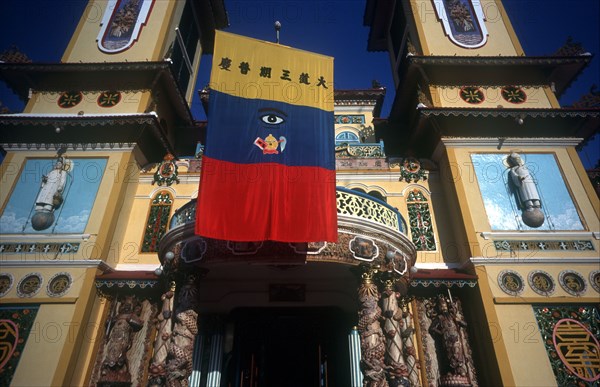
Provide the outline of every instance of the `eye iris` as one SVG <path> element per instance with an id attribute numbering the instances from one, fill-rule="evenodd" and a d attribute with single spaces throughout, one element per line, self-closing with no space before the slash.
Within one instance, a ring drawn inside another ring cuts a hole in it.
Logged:
<path id="1" fill-rule="evenodd" d="M 266 114 L 260 117 L 261 120 L 265 123 L 271 125 L 277 125 L 283 122 L 285 120 L 276 114 L 270 113 L 272 114 Z"/>

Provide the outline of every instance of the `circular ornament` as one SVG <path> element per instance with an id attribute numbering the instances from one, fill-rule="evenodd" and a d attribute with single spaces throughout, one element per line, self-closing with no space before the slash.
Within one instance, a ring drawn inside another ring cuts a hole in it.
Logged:
<path id="1" fill-rule="evenodd" d="M 575 319 L 565 318 L 560 320 L 555 324 L 552 335 L 552 341 L 555 349 L 561 361 L 567 368 L 569 372 L 578 378 L 591 383 L 597 382 L 600 378 L 600 366 L 591 359 L 598 359 L 598 354 L 600 351 L 600 343 L 594 334 L 590 331 L 588 327 Z M 598 385 L 592 384 L 582 383 L 577 385 Z"/>
<path id="2" fill-rule="evenodd" d="M 501 289 L 506 293 L 513 296 L 518 296 L 523 292 L 524 288 L 524 281 L 520 274 L 512 270 L 502 270 L 498 275 L 498 283 Z"/>
<path id="3" fill-rule="evenodd" d="M 591 285 L 596 291 L 600 293 L 600 270 L 596 270 L 589 273 L 589 280 Z"/>
<path id="4" fill-rule="evenodd" d="M 480 87 L 470 86 L 465 86 L 460 89 L 459 96 L 466 102 L 472 104 L 478 104 L 482 103 L 485 99 L 484 94 Z"/>
<path id="5" fill-rule="evenodd" d="M 519 87 L 515 86 L 506 86 L 501 89 L 501 94 L 504 99 L 508 102 L 515 104 L 519 104 L 523 103 L 527 100 L 527 96 L 523 89 Z"/>
<path id="6" fill-rule="evenodd" d="M 47 287 L 47 292 L 50 297 L 60 297 L 64 295 L 70 288 L 72 284 L 72 278 L 70 274 L 65 272 L 61 272 L 54 275 L 49 281 Z"/>
<path id="7" fill-rule="evenodd" d="M 551 276 L 546 272 L 541 270 L 537 270 L 529 273 L 528 277 L 528 281 L 531 288 L 537 293 L 543 296 L 550 296 L 555 290 L 555 285 L 554 281 Z"/>
<path id="8" fill-rule="evenodd" d="M 587 287 L 586 281 L 581 274 L 575 271 L 571 270 L 564 270 L 559 273 L 559 283 L 564 290 L 568 293 L 574 296 L 581 296 L 586 291 Z"/>
<path id="9" fill-rule="evenodd" d="M 97 103 L 100 107 L 108 108 L 113 107 L 118 104 L 121 100 L 122 97 L 120 92 L 116 91 L 106 91 L 102 93 L 98 96 Z"/>
<path id="10" fill-rule="evenodd" d="M 179 183 L 178 174 L 178 166 L 174 160 L 174 156 L 170 154 L 166 154 L 162 162 L 158 166 L 157 170 L 154 175 L 154 178 L 152 184 L 156 183 L 160 186 L 164 185 L 169 186 L 175 183 Z"/>
<path id="11" fill-rule="evenodd" d="M 7 294 L 8 292 L 12 287 L 14 281 L 13 276 L 9 273 L 0 273 L 0 297 L 1 297 Z"/>
<path id="12" fill-rule="evenodd" d="M 76 91 L 68 91 L 62 93 L 59 97 L 57 102 L 59 107 L 64 108 L 69 108 L 73 107 L 77 105 L 81 102 L 83 98 L 83 93 Z"/>
<path id="13" fill-rule="evenodd" d="M 42 277 L 40 273 L 30 273 L 21 279 L 17 287 L 17 295 L 20 297 L 32 297 L 39 292 L 43 281 Z"/>

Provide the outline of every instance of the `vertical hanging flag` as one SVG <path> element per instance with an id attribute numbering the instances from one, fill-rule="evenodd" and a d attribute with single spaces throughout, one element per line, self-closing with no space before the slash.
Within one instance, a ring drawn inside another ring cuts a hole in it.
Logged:
<path id="1" fill-rule="evenodd" d="M 293 242 L 337 241 L 337 215 L 335 187 L 334 127 L 333 104 L 333 58 L 228 33 L 217 31 L 210 85 L 207 139 L 203 158 L 197 208 L 196 233 L 209 238 L 237 241 L 257 241 L 266 240 Z"/>

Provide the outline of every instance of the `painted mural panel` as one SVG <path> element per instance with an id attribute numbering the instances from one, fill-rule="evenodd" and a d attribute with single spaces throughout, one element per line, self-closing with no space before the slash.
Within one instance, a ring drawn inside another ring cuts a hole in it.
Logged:
<path id="1" fill-rule="evenodd" d="M 477 48 L 482 46 L 486 43 L 488 34 L 485 24 L 485 18 L 483 10 L 479 1 L 463 0 L 433 0 L 437 15 L 443 26 L 445 33 L 452 42 L 462 47 L 469 48 Z"/>
<path id="2" fill-rule="evenodd" d="M 106 166 L 107 160 L 103 158 L 82 158 L 70 159 L 63 155 L 55 158 L 28 159 L 22 169 L 16 184 L 0 218 L 0 233 L 5 234 L 50 234 L 83 233 L 87 224 Z"/>
<path id="3" fill-rule="evenodd" d="M 490 225 L 492 230 L 584 230 L 583 225 L 553 154 L 513 153 L 507 154 L 472 154 L 471 158 Z"/>
<path id="4" fill-rule="evenodd" d="M 98 46 L 101 51 L 112 54 L 126 50 L 136 42 L 142 28 L 146 23 L 152 8 L 154 0 L 109 0 L 107 7 L 102 20 L 101 29 L 98 36 Z"/>

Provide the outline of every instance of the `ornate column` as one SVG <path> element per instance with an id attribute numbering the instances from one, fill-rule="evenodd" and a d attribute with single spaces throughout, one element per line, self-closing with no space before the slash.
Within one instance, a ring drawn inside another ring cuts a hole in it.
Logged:
<path id="1" fill-rule="evenodd" d="M 386 351 L 385 362 L 387 366 L 387 373 L 390 386 L 406 386 L 408 383 L 408 370 L 404 358 L 403 340 L 401 335 L 403 322 L 402 316 L 402 312 L 398 305 L 397 294 L 394 290 L 394 281 L 393 274 L 390 274 L 383 279 L 384 289 L 381 296 L 381 300 L 383 315 L 383 332 L 386 340 L 385 347 Z"/>
<path id="2" fill-rule="evenodd" d="M 403 298 L 401 302 L 402 308 L 402 316 L 401 333 L 404 350 L 404 356 L 409 374 L 410 386 L 420 386 L 420 382 L 418 370 L 418 362 L 416 356 L 416 351 L 414 344 L 413 335 L 415 331 L 413 323 L 413 318 L 408 306 L 409 302 L 409 298 Z"/>
<path id="3" fill-rule="evenodd" d="M 380 324 L 381 315 L 381 310 L 378 304 L 379 300 L 379 292 L 376 285 L 373 282 L 373 276 L 378 270 L 369 266 L 362 274 L 362 282 L 358 290 L 359 305 L 358 318 L 358 330 L 360 334 L 361 342 L 361 363 L 364 377 L 363 382 L 363 387 L 388 387 L 385 371 L 385 345 L 383 331 Z"/>
<path id="4" fill-rule="evenodd" d="M 193 365 L 193 355 L 194 341 L 198 331 L 197 320 L 198 316 L 197 307 L 197 297 L 198 293 L 196 281 L 198 277 L 196 273 L 188 273 L 184 279 L 183 286 L 180 288 L 173 318 L 173 329 L 167 347 L 168 354 L 166 364 L 167 377 L 166 378 L 168 386 L 177 387 L 179 386 L 188 387 L 188 378 L 192 371 Z"/>
<path id="5" fill-rule="evenodd" d="M 207 271 L 185 264 L 180 258 L 180 249 L 176 248 L 174 253 L 170 251 L 165 254 L 162 266 L 155 272 L 169 283 L 169 288 L 162 296 L 162 309 L 157 319 L 157 327 L 158 333 L 155 341 L 153 359 L 149 372 L 149 385 L 154 386 L 169 386 L 176 387 L 189 385 L 188 379 L 193 369 L 193 359 L 195 338 L 198 333 L 198 312 L 197 307 L 198 281 Z"/>
<path id="6" fill-rule="evenodd" d="M 164 293 L 161 297 L 162 305 L 161 309 L 158 315 L 156 324 L 157 332 L 156 339 L 154 345 L 154 352 L 149 372 L 149 386 L 163 386 L 166 379 L 166 362 L 168 354 L 168 345 L 172 331 L 172 317 L 174 301 L 174 297 L 176 286 L 174 281 L 171 281 L 169 290 Z"/>

